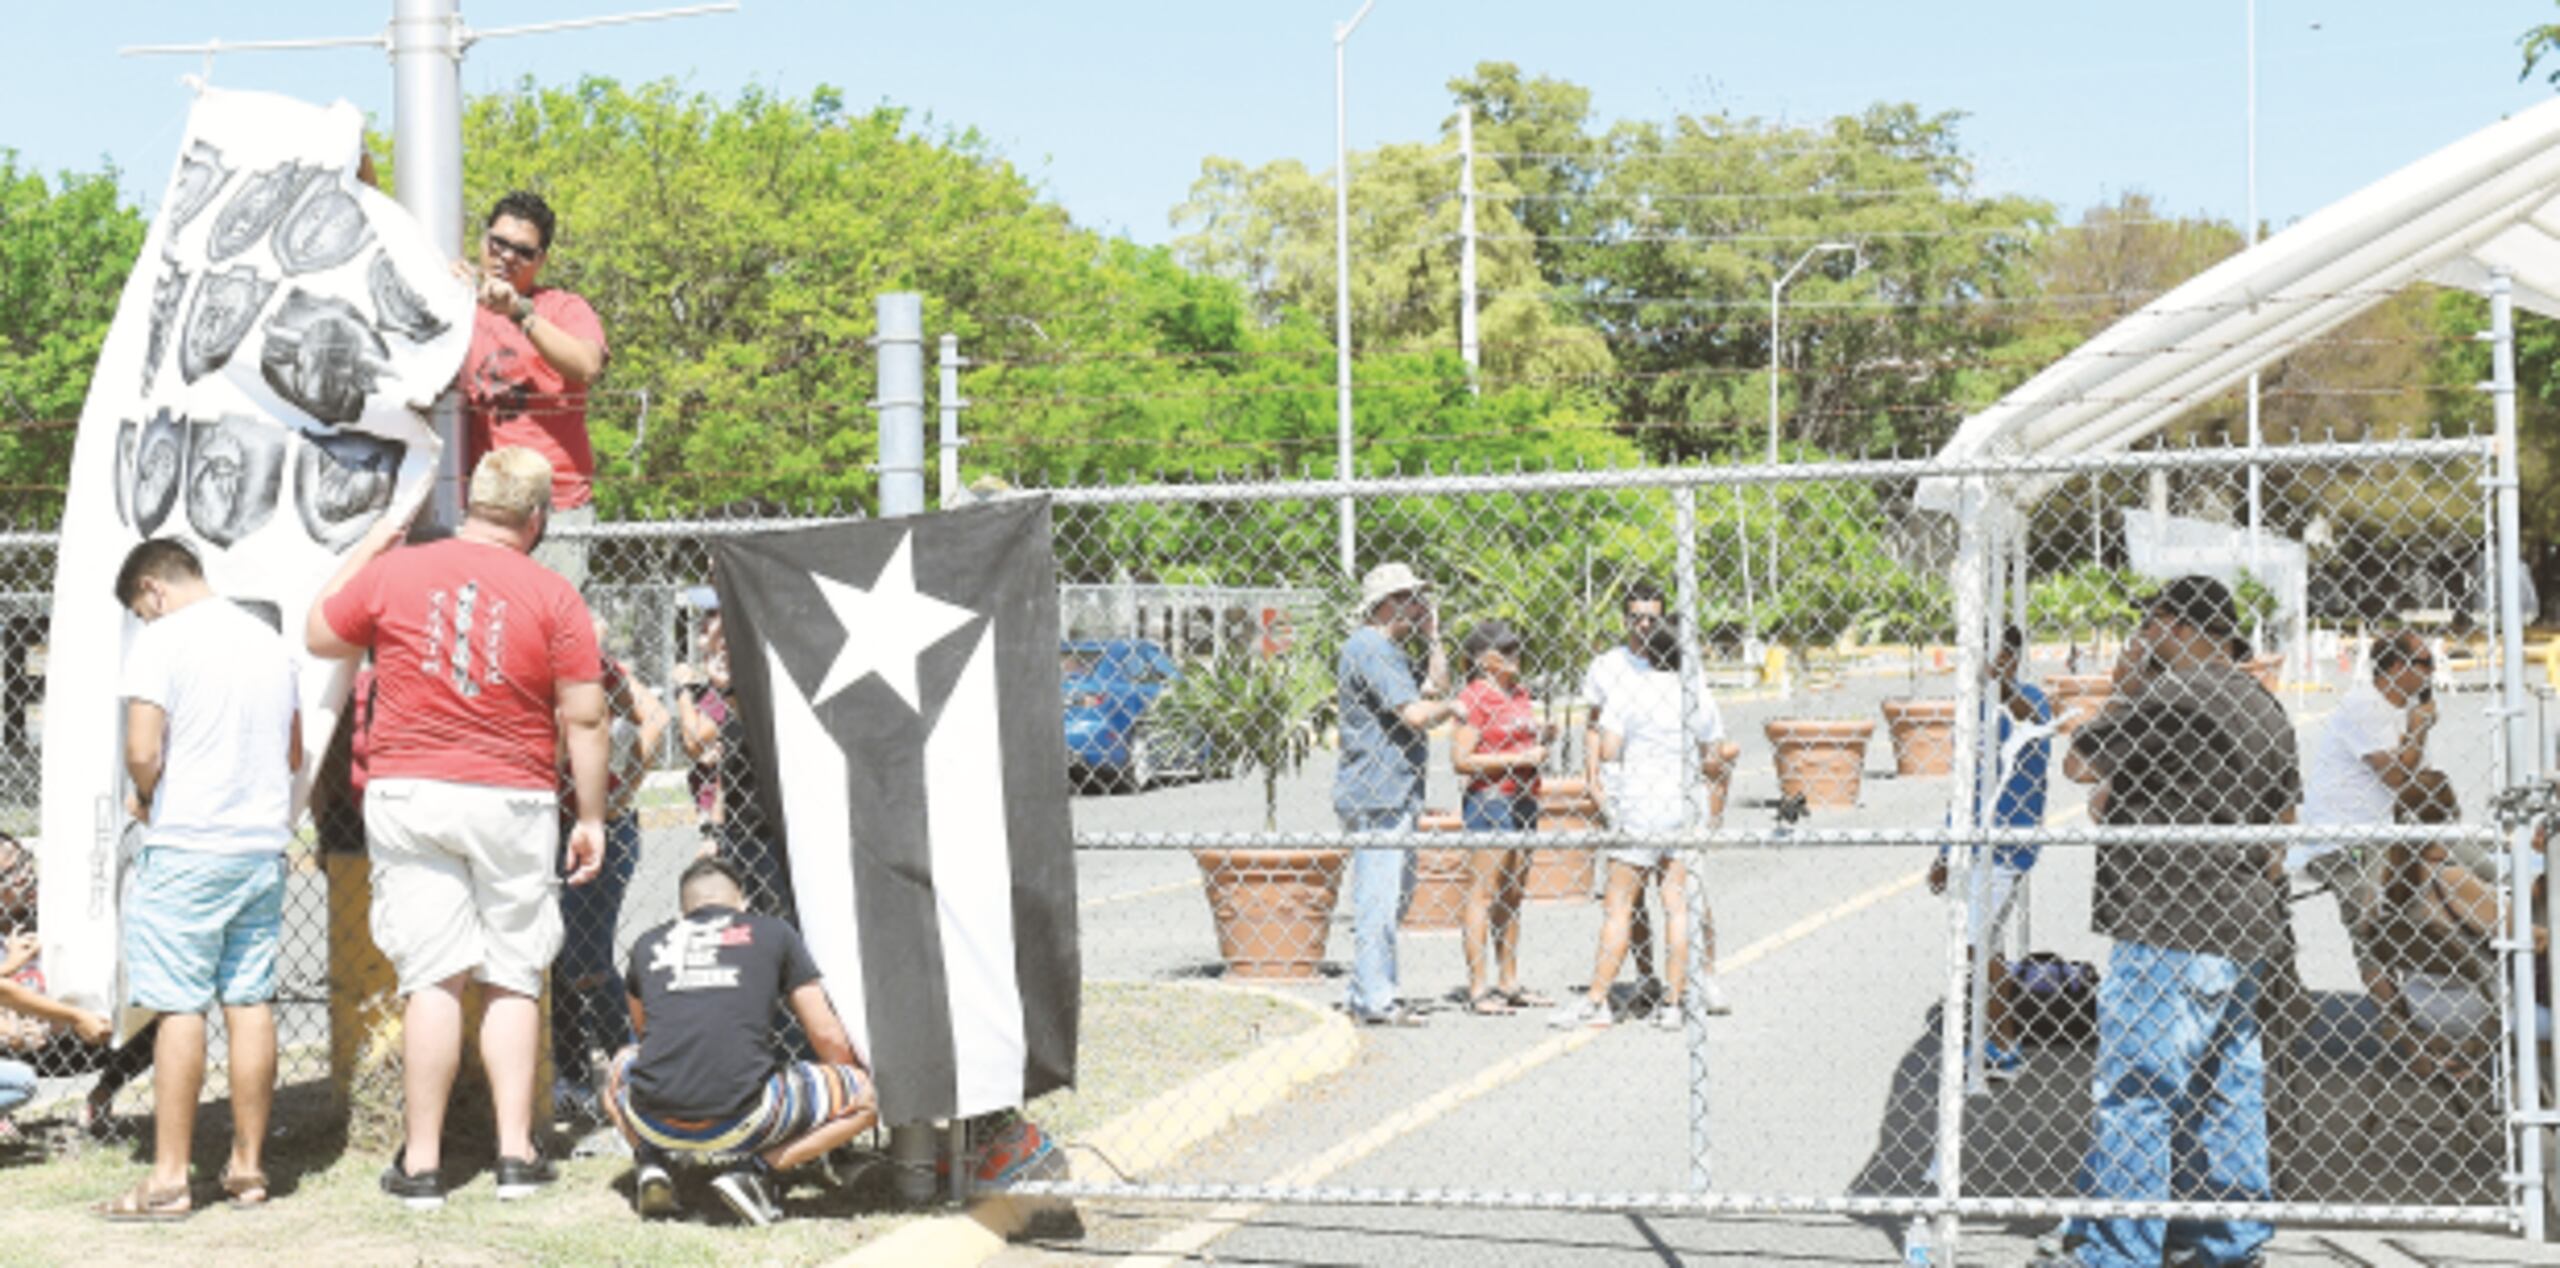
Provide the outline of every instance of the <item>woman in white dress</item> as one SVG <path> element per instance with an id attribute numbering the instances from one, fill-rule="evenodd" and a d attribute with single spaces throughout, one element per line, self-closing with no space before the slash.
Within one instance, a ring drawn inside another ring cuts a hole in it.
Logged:
<path id="1" fill-rule="evenodd" d="M 1611 826 L 1634 833 L 1671 833 L 1683 829 L 1693 789 L 1702 821 L 1708 813 L 1707 786 L 1721 776 L 1726 762 L 1721 718 L 1696 669 L 1681 670 L 1676 624 L 1666 619 L 1647 633 L 1644 651 L 1648 668 L 1634 690 L 1612 698 L 1598 728 L 1599 758 L 1616 765 L 1606 793 Z M 1665 1000 L 1653 1012 L 1657 1026 L 1676 1030 L 1681 1023 L 1689 938 L 1686 868 L 1669 849 L 1647 846 L 1626 846 L 1608 850 L 1604 921 L 1593 977 L 1586 993 L 1562 1006 L 1551 1022 L 1559 1028 L 1604 1027 L 1612 1023 L 1609 992 L 1627 953 L 1632 926 L 1648 880 L 1655 883 L 1662 906 L 1667 951 Z M 1711 910 L 1699 933 L 1706 970 L 1697 1004 L 1707 1014 L 1727 1013 L 1730 1007 L 1715 977 L 1715 945 Z M 1682 723 L 1684 675 L 1689 681 L 1689 725 Z M 1701 770 L 1703 778 L 1690 780 L 1690 769 Z"/>

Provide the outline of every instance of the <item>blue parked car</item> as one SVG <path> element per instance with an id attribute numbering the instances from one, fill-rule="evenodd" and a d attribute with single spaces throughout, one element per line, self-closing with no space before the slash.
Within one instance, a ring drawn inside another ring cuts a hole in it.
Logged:
<path id="1" fill-rule="evenodd" d="M 1105 779 L 1136 792 L 1171 774 L 1205 774 L 1211 761 L 1206 737 L 1160 735 L 1146 721 L 1149 708 L 1182 677 L 1179 665 L 1158 643 L 1141 639 L 1063 641 L 1061 655 L 1065 737 L 1071 771 Z M 1074 784 L 1081 791 L 1088 781 L 1080 778 Z"/>

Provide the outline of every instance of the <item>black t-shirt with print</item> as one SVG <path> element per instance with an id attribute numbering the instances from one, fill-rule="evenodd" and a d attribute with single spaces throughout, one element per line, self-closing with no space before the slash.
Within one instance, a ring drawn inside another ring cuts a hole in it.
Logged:
<path id="1" fill-rule="evenodd" d="M 821 976 L 797 930 L 772 916 L 707 905 L 646 933 L 635 943 L 626 976 L 627 991 L 644 1005 L 646 1026 L 629 1078 L 633 1104 L 654 1115 L 694 1119 L 728 1119 L 752 1106 L 779 1065 L 772 1043 L 776 1006 L 791 991 Z"/>

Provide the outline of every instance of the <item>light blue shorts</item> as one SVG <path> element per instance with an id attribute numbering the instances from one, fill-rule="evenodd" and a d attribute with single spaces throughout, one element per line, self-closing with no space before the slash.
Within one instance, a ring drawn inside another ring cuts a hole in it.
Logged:
<path id="1" fill-rule="evenodd" d="M 203 1011 L 217 1001 L 229 1007 L 262 1004 L 275 992 L 286 864 L 278 853 L 233 853 L 155 846 L 142 851 L 129 883 L 124 913 L 123 948 L 130 1006 L 156 1012 L 185 1014 Z"/>

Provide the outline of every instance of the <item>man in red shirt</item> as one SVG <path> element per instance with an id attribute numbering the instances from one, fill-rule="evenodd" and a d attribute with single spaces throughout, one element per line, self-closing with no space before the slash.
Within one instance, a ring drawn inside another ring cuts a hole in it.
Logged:
<path id="1" fill-rule="evenodd" d="M 487 216 L 477 276 L 479 307 L 461 378 L 466 462 L 474 463 L 493 448 L 515 444 L 533 449 L 551 464 L 551 526 L 592 524 L 592 479 L 597 468 L 585 421 L 588 389 L 604 372 L 609 354 L 601 322 L 586 300 L 571 292 L 538 284 L 557 223 L 553 211 L 539 195 L 518 190 L 500 199 Z M 533 557 L 582 588 L 586 578 L 586 541 L 559 539 L 540 544 Z"/>
<path id="2" fill-rule="evenodd" d="M 349 659 L 372 650 L 376 670 L 364 808 L 372 876 L 371 934 L 397 974 L 404 1005 L 404 1145 L 382 1177 L 382 1188 L 414 1210 L 441 1206 L 440 1135 L 461 1048 L 463 988 L 475 977 L 485 988 L 480 1044 L 498 1130 L 496 1189 L 501 1200 L 528 1196 L 556 1177 L 533 1143 L 539 991 L 562 937 L 555 871 L 560 844 L 554 718 L 568 747 L 576 810 L 567 843 L 569 884 L 591 881 L 603 858 L 608 713 L 592 616 L 570 584 L 527 558 L 551 510 L 552 470 L 538 452 L 508 445 L 481 458 L 470 481 L 465 523 L 448 540 L 393 551 L 402 530 L 387 517 L 359 544 L 320 594 L 306 619 L 306 642 L 315 655 Z"/>

